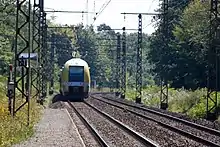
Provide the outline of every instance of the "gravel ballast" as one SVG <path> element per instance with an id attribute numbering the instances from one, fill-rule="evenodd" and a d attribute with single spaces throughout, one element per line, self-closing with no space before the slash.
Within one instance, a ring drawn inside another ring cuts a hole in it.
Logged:
<path id="1" fill-rule="evenodd" d="M 48 108 L 44 110 L 44 113 L 42 118 L 40 122 L 36 125 L 35 129 L 35 133 L 33 137 L 26 141 L 16 145 L 13 146 L 16 147 L 85 147 L 82 139 L 78 132 L 78 131 L 68 115 L 67 110 L 65 109 L 54 109 Z"/>
<path id="2" fill-rule="evenodd" d="M 88 129 L 83 123 L 80 119 L 76 114 L 72 108 L 67 104 L 65 104 L 67 109 L 69 113 L 72 118 L 72 119 L 76 125 L 81 136 L 83 140 L 85 145 L 87 146 L 85 147 L 98 147 L 100 146 L 99 143 L 98 144 L 94 137 L 90 132 Z"/>
<path id="3" fill-rule="evenodd" d="M 132 147 L 140 147 L 145 146 L 142 144 L 138 141 L 116 126 L 116 125 L 109 121 L 94 110 L 88 106 L 82 103 L 73 103 L 73 104 L 82 115 L 93 125 L 103 138 L 111 147 Z"/>
<path id="4" fill-rule="evenodd" d="M 189 117 L 189 116 L 179 113 L 172 112 L 165 110 L 160 109 L 155 107 L 152 107 L 141 104 L 142 107 L 144 107 L 154 110 L 167 114 L 183 119 L 185 119 L 185 120 L 199 124 L 213 129 L 220 130 L 220 123 L 216 121 L 214 122 L 209 121 L 201 118 L 199 119 L 194 119 Z M 124 99 L 116 98 L 114 94 L 95 94 L 98 96 L 105 96 L 109 98 L 116 99 L 119 101 L 124 102 L 128 104 L 139 106 L 141 105 L 139 104 L 137 104 L 132 101 L 130 101 L 126 99 Z"/>
<path id="5" fill-rule="evenodd" d="M 143 134 L 147 137 L 155 141 L 162 146 L 168 146 L 166 147 L 177 146 L 189 146 L 196 147 L 194 146 L 200 147 L 205 146 L 201 144 L 192 140 L 181 135 L 164 128 L 158 124 L 152 121 L 150 121 L 130 113 L 125 110 L 120 109 L 102 102 L 90 98 L 88 101 L 90 103 L 94 106 L 105 112 L 122 122 L 131 127 L 138 132 L 142 133 Z"/>
<path id="6" fill-rule="evenodd" d="M 132 110 L 139 113 L 149 117 L 151 117 L 164 123 L 169 125 L 170 126 L 176 127 L 182 130 L 189 132 L 194 135 L 199 136 L 203 138 L 211 141 L 217 143 L 215 144 L 220 144 L 220 136 L 217 136 L 219 135 L 213 133 L 213 134 L 203 131 L 200 130 L 193 127 L 194 126 L 187 125 L 181 122 L 176 121 L 166 117 L 162 116 L 146 111 L 135 108 L 121 104 L 117 103 L 118 102 L 113 102 L 106 99 L 104 100 L 111 103 L 112 103 L 116 105 L 124 108 L 130 110 Z"/>

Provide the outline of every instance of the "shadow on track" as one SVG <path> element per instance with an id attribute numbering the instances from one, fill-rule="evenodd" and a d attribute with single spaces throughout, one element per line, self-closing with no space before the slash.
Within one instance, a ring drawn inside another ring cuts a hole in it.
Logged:
<path id="1" fill-rule="evenodd" d="M 87 99 L 88 98 L 84 98 L 84 100 L 83 99 L 83 97 L 79 95 L 71 96 L 64 96 L 60 94 L 55 95 L 52 99 L 52 103 L 61 102 L 65 102 L 69 101 L 74 102 L 82 102 L 83 101 Z M 109 92 L 90 92 L 89 95 L 102 94 L 113 94 L 115 93 Z"/>
<path id="2" fill-rule="evenodd" d="M 72 97 L 68 96 L 63 96 L 60 94 L 55 95 L 52 99 L 52 103 L 61 102 L 61 101 L 64 102 L 70 101 L 73 102 L 82 102 L 82 97 L 78 96 L 70 96 Z"/>

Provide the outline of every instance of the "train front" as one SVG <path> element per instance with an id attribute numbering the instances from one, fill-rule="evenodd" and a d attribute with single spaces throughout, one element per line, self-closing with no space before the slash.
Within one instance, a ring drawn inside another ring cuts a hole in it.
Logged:
<path id="1" fill-rule="evenodd" d="M 61 91 L 64 96 L 71 100 L 72 99 L 78 99 L 82 100 L 87 97 L 90 89 L 90 74 L 89 67 L 86 61 L 83 60 L 79 58 L 75 58 L 66 62 L 62 71 L 61 77 L 61 81 L 62 85 Z"/>

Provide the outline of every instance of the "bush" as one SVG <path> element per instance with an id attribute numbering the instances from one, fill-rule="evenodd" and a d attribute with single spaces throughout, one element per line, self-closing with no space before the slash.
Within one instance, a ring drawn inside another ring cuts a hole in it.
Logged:
<path id="1" fill-rule="evenodd" d="M 169 88 L 168 94 L 169 102 L 168 100 L 169 105 L 168 110 L 172 112 L 182 113 L 187 115 L 193 118 L 201 118 L 205 117 L 206 111 L 206 99 L 203 98 L 206 94 L 207 90 L 205 89 L 198 89 L 194 91 L 187 90 L 183 89 L 177 89 Z M 147 105 L 150 106 L 159 108 L 160 106 L 160 87 L 156 86 L 149 86 L 144 89 L 143 90 L 142 102 Z M 129 100 L 135 100 L 135 89 L 131 89 L 127 90 L 127 96 Z M 217 101 L 220 101 L 220 97 L 219 100 Z"/>
<path id="2" fill-rule="evenodd" d="M 27 115 L 27 105 L 17 112 L 15 117 L 10 116 L 7 107 L 8 107 L 8 103 L 7 98 L 5 95 L 5 84 L 6 78 L 0 76 L 0 124 L 0 146 L 9 146 L 24 140 L 32 135 L 34 131 L 33 128 L 34 124 L 39 120 L 41 113 L 40 113 L 41 108 L 40 108 L 33 98 L 30 102 L 31 107 L 30 112 L 30 125 L 28 126 L 26 125 Z M 16 100 L 16 105 L 17 107 L 21 105 L 25 101 L 21 99 L 23 98 L 17 97 Z"/>

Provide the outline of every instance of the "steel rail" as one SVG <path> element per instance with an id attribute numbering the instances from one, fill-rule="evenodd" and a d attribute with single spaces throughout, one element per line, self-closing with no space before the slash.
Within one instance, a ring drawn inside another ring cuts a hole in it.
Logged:
<path id="1" fill-rule="evenodd" d="M 111 98 L 101 96 L 104 98 L 111 101 L 115 102 L 131 107 L 145 111 L 161 116 L 167 118 L 183 123 L 187 125 L 192 126 L 195 128 L 208 132 L 211 134 L 215 135 L 219 135 L 220 137 L 220 131 L 215 129 L 210 128 L 202 125 L 191 122 L 177 117 L 163 113 L 159 112 L 158 111 L 147 108 L 144 108 L 140 106 L 137 106 L 129 104 L 119 101 L 111 99 Z"/>
<path id="2" fill-rule="evenodd" d="M 68 103 L 69 104 L 71 108 L 73 108 L 74 111 L 80 119 L 84 124 L 90 131 L 94 136 L 98 143 L 103 147 L 109 147 L 108 145 L 104 140 L 99 134 L 95 128 L 88 122 L 84 116 L 80 114 L 78 110 L 73 105 L 69 100 Z"/>
<path id="3" fill-rule="evenodd" d="M 154 147 L 158 147 L 161 146 L 153 141 L 154 140 L 149 139 L 135 131 L 127 126 L 121 122 L 112 117 L 106 113 L 100 110 L 92 105 L 85 101 L 84 102 L 85 104 L 92 108 L 97 112 L 102 115 L 106 118 L 111 121 L 115 124 L 123 129 L 131 135 L 141 142 L 145 145 Z"/>
<path id="4" fill-rule="evenodd" d="M 176 127 L 171 126 L 152 117 L 148 116 L 138 113 L 133 110 L 130 110 L 121 106 L 119 106 L 115 104 L 111 103 L 96 97 L 92 96 L 90 96 L 90 97 L 98 100 L 113 106 L 118 108 L 121 109 L 125 110 L 134 114 L 141 117 L 155 122 L 175 132 L 183 135 L 190 138 L 195 140 L 203 144 L 210 145 L 216 147 L 220 147 L 220 145 L 216 143 L 210 141 L 197 136 L 186 131 L 180 129 Z M 114 100 L 113 100 L 109 99 L 114 102 L 119 102 Z"/>

